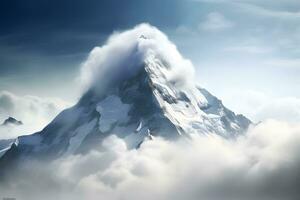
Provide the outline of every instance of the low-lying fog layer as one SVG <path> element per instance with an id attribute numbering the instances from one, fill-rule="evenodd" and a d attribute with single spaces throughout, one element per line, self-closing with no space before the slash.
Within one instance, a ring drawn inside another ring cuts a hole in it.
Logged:
<path id="1" fill-rule="evenodd" d="M 71 156 L 49 163 L 28 162 L 20 173 L 13 173 L 10 187 L 0 186 L 0 195 L 5 196 L 11 196 L 21 200 L 50 199 L 76 199 L 131 200 L 136 199 L 193 200 L 197 199 L 208 200 L 242 200 L 265 199 L 280 200 L 299 199 L 300 169 L 300 125 L 269 120 L 249 130 L 247 134 L 233 141 L 226 140 L 218 137 L 208 137 L 196 136 L 190 141 L 184 140 L 176 142 L 165 141 L 159 138 L 145 142 L 139 150 L 128 150 L 124 142 L 115 136 L 111 136 L 103 142 L 108 151 L 104 153 L 96 150 L 86 155 Z"/>

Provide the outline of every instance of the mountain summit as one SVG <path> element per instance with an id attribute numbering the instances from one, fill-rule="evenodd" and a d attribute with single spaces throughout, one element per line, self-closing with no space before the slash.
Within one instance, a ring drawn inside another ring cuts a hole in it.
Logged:
<path id="1" fill-rule="evenodd" d="M 230 138 L 243 133 L 252 122 L 242 115 L 237 115 L 225 107 L 222 102 L 203 88 L 197 86 L 194 80 L 194 70 L 191 62 L 183 58 L 177 50 L 176 46 L 170 42 L 166 36 L 156 28 L 146 24 L 142 24 L 129 31 L 113 34 L 104 46 L 95 48 L 91 53 L 86 62 L 82 65 L 81 78 L 86 89 L 84 94 L 76 105 L 62 112 L 48 125 L 41 131 L 28 136 L 21 136 L 12 146 L 1 159 L 2 163 L 22 157 L 45 158 L 55 158 L 66 155 L 83 153 L 100 146 L 104 138 L 113 134 L 123 138 L 129 148 L 138 148 L 145 140 L 160 137 L 171 140 L 183 137 L 189 138 L 192 134 L 215 135 Z"/>
<path id="2" fill-rule="evenodd" d="M 7 120 L 6 118 L 2 124 L 3 126 L 10 125 L 22 125 L 23 124 L 22 121 L 18 121 L 18 120 L 12 117 L 8 117 Z"/>

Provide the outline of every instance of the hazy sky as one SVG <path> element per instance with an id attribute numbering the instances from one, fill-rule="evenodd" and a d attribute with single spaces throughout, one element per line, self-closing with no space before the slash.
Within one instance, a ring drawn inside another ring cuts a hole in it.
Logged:
<path id="1" fill-rule="evenodd" d="M 191 59 L 197 69 L 199 83 L 221 99 L 231 108 L 235 111 L 242 112 L 257 120 L 264 118 L 250 114 L 251 106 L 259 106 L 270 101 L 280 107 L 287 104 L 296 104 L 299 109 L 300 99 L 300 1 L 296 0 L 223 0 L 106 0 L 99 1 L 95 0 L 78 1 L 74 0 L 29 0 L 25 1 L 17 0 L 3 0 L 0 4 L 0 91 L 5 90 L 20 95 L 28 94 L 43 97 L 54 97 L 73 102 L 78 98 L 79 85 L 76 78 L 79 73 L 79 67 L 93 47 L 103 44 L 105 40 L 113 31 L 131 28 L 139 23 L 147 22 L 157 27 L 167 34 L 178 47 L 183 56 Z"/>

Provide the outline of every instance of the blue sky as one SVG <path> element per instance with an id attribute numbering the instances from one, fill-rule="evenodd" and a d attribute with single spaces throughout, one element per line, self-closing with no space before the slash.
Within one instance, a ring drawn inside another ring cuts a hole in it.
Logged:
<path id="1" fill-rule="evenodd" d="M 79 84 L 76 78 L 79 72 L 80 65 L 86 58 L 91 49 L 104 43 L 106 39 L 113 31 L 127 29 L 143 22 L 147 22 L 157 27 L 167 34 L 177 46 L 182 54 L 193 62 L 196 68 L 199 83 L 224 101 L 226 105 L 235 111 L 245 113 L 258 120 L 265 117 L 258 117 L 251 113 L 251 107 L 262 106 L 265 102 L 276 101 L 280 106 L 290 104 L 291 98 L 295 105 L 300 105 L 300 52 L 299 48 L 300 40 L 300 2 L 296 0 L 229 0 L 156 0 L 151 1 L 137 0 L 105 0 L 101 1 L 91 0 L 86 1 L 30 0 L 26 1 L 10 0 L 5 0 L 0 2 L 0 90 L 6 90 L 19 95 L 34 95 L 42 97 L 54 97 L 73 102 L 78 98 Z"/>

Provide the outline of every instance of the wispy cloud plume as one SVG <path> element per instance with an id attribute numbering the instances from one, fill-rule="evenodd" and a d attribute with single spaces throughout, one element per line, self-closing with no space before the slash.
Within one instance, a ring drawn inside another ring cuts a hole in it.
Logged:
<path id="1" fill-rule="evenodd" d="M 167 36 L 155 27 L 145 23 L 137 26 L 132 29 L 120 33 L 116 32 L 110 36 L 105 45 L 99 47 L 95 47 L 90 54 L 87 60 L 83 63 L 81 68 L 80 79 L 85 89 L 95 88 L 99 91 L 101 87 L 103 87 L 111 82 L 115 84 L 119 81 L 121 81 L 133 75 L 143 67 L 144 67 L 145 58 L 151 53 L 155 52 L 155 56 L 160 56 L 163 61 L 167 62 L 169 67 L 168 80 L 176 82 L 180 82 L 184 83 L 194 79 L 194 68 L 192 63 L 188 60 L 182 57 L 177 48 L 172 42 L 170 42 Z"/>
<path id="2" fill-rule="evenodd" d="M 221 31 L 230 28 L 234 26 L 234 23 L 228 19 L 223 15 L 220 13 L 216 12 L 212 12 L 207 15 L 205 21 L 199 24 L 199 28 L 200 30 L 211 31 Z"/>

